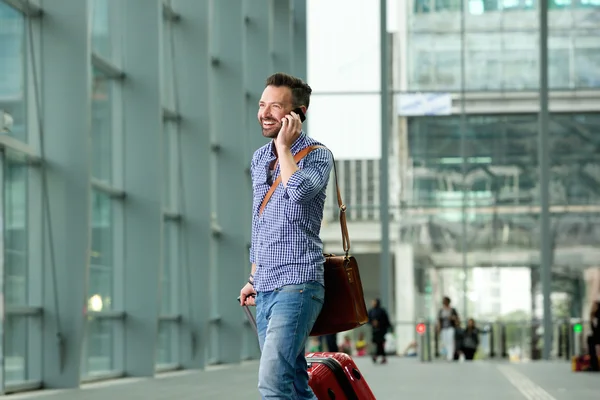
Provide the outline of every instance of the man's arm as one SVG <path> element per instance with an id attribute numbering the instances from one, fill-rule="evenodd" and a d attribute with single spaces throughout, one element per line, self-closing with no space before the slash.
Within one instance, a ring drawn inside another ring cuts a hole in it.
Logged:
<path id="1" fill-rule="evenodd" d="M 294 203 L 303 203 L 309 201 L 314 198 L 321 189 L 328 183 L 331 170 L 333 167 L 333 158 L 329 150 L 322 147 L 311 152 L 307 155 L 302 170 L 297 166 L 289 149 L 282 150 L 278 148 L 278 154 L 280 166 L 280 172 L 285 189 L 285 195 L 291 199 Z"/>

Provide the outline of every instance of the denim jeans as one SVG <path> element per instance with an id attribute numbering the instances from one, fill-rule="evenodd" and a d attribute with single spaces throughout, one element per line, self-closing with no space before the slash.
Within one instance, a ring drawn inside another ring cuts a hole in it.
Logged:
<path id="1" fill-rule="evenodd" d="M 261 356 L 259 370 L 258 388 L 263 400 L 273 399 L 306 400 L 317 400 L 308 383 L 307 363 L 305 357 L 305 346 L 311 330 L 322 308 L 324 300 L 324 287 L 317 282 L 309 282 L 298 285 L 287 285 L 269 292 L 258 292 L 256 300 L 256 307 L 257 324 Z"/>

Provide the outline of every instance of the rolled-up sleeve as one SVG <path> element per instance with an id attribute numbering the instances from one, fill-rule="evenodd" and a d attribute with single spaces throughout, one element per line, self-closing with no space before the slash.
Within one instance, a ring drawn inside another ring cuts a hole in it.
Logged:
<path id="1" fill-rule="evenodd" d="M 251 235 L 251 239 L 249 253 L 249 260 L 252 265 L 256 262 L 255 255 L 256 238 L 257 234 L 256 231 L 256 219 L 254 211 L 256 196 L 253 192 L 253 199 L 251 211 L 252 216 Z M 253 157 L 250 167 L 250 173 L 252 182 L 254 181 L 254 177 L 255 157 Z"/>
<path id="2" fill-rule="evenodd" d="M 333 158 L 331 153 L 328 149 L 320 148 L 309 153 L 304 160 L 303 167 L 292 174 L 287 183 L 284 196 L 296 203 L 304 203 L 311 200 L 327 185 L 333 165 Z"/>

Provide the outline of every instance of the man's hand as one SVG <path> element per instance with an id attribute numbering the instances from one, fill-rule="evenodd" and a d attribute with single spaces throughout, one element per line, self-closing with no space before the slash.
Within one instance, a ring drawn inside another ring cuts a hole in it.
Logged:
<path id="1" fill-rule="evenodd" d="M 302 123 L 300 119 L 299 115 L 292 111 L 290 114 L 285 116 L 281 121 L 281 128 L 276 139 L 275 144 L 278 149 L 290 148 L 299 136 L 301 132 L 302 128 Z"/>
<path id="2" fill-rule="evenodd" d="M 242 306 L 246 305 L 247 306 L 254 306 L 256 305 L 255 300 L 256 292 L 253 287 L 250 283 L 248 283 L 241 289 L 240 294 L 240 305 Z"/>

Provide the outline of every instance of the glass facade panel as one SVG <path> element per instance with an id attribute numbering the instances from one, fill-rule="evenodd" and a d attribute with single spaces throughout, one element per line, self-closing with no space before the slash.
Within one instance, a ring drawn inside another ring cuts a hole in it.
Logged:
<path id="1" fill-rule="evenodd" d="M 539 22 L 535 2 L 518 2 L 471 0 L 465 13 L 465 64 L 466 72 L 465 89 L 469 91 L 524 91 L 537 90 L 539 83 Z M 460 79 L 461 57 L 461 11 L 450 12 L 445 4 L 444 11 L 414 13 L 409 17 L 408 42 L 408 91 L 458 91 L 461 87 Z M 591 23 L 595 18 L 592 11 L 570 11 L 575 5 L 557 3 L 555 9 L 549 12 L 549 52 L 548 57 L 549 83 L 550 89 L 596 88 L 600 86 L 600 44 L 597 26 Z M 424 4 L 433 5 L 433 2 L 416 2 L 415 7 L 425 10 Z"/>
<path id="2" fill-rule="evenodd" d="M 85 376 L 91 376 L 112 371 L 115 369 L 115 362 L 114 358 L 115 350 L 116 325 L 123 322 L 110 319 L 104 319 L 88 317 L 85 356 L 85 362 L 83 366 L 83 372 Z"/>
<path id="3" fill-rule="evenodd" d="M 5 223 L 4 240 L 5 252 L 5 294 L 4 299 L 6 306 L 28 306 L 28 214 L 27 210 L 28 192 L 28 165 L 14 163 L 9 160 L 5 165 Z"/>
<path id="4" fill-rule="evenodd" d="M 0 134 L 7 134 L 25 142 L 27 141 L 26 85 L 27 81 L 25 52 L 27 47 L 26 40 L 25 19 L 23 15 L 5 3 L 0 0 L 0 118 L 12 121 L 11 127 L 1 128 L 5 125 L 0 119 Z"/>
<path id="5" fill-rule="evenodd" d="M 88 308 L 91 311 L 106 311 L 114 309 L 113 299 L 114 291 L 114 268 L 113 243 L 114 239 L 113 224 L 114 226 L 112 199 L 107 195 L 94 190 L 92 193 L 92 242 L 90 264 Z"/>
<path id="6" fill-rule="evenodd" d="M 539 184 L 537 159 L 538 145 L 538 124 L 536 115 L 473 115 L 467 117 L 465 154 L 467 166 L 466 186 L 463 186 L 460 130 L 460 117 L 414 118 L 408 120 L 409 145 L 413 162 L 413 179 L 411 204 L 420 205 L 461 207 L 463 187 L 468 191 L 469 206 L 512 205 L 539 204 Z M 597 189 L 599 177 L 595 163 L 600 159 L 594 152 L 598 145 L 600 114 L 552 114 L 550 122 L 551 154 L 552 163 L 550 192 L 552 204 L 592 204 L 600 199 Z"/>
<path id="7" fill-rule="evenodd" d="M 162 138 L 163 142 L 163 175 L 164 179 L 163 198 L 165 208 L 174 211 L 178 209 L 178 189 L 179 183 L 178 170 L 179 166 L 178 149 L 177 139 L 178 141 L 177 123 L 173 122 L 165 122 Z"/>
<path id="8" fill-rule="evenodd" d="M 164 259 L 161 277 L 161 309 L 160 313 L 163 315 L 172 315 L 177 313 L 179 309 L 179 303 L 178 299 L 179 291 L 179 275 L 180 265 L 179 258 L 180 254 L 179 241 L 179 233 L 180 225 L 178 221 L 166 220 L 164 223 L 163 248 L 163 255 Z"/>
<path id="9" fill-rule="evenodd" d="M 97 179 L 110 183 L 112 179 L 113 147 L 113 120 L 112 113 L 113 87 L 114 83 L 105 76 L 94 70 L 94 76 L 92 96 L 92 176 Z"/>
<path id="10" fill-rule="evenodd" d="M 27 381 L 30 378 L 27 373 L 28 367 L 28 361 L 30 357 L 29 351 L 30 317 L 26 316 L 11 315 L 7 315 L 5 320 L 4 329 L 4 366 L 5 380 L 6 384 L 14 384 Z"/>
<path id="11" fill-rule="evenodd" d="M 160 321 L 159 325 L 157 353 L 157 365 L 170 365 L 177 364 L 179 360 L 179 348 L 178 344 L 179 340 L 179 323 L 174 321 Z"/>
<path id="12" fill-rule="evenodd" d="M 92 30 L 92 50 L 102 57 L 108 60 L 111 60 L 113 55 L 113 48 L 112 44 L 114 27 L 111 30 L 111 20 L 110 16 L 112 9 L 110 0 L 92 0 L 90 7 L 92 16 L 91 20 Z"/>

